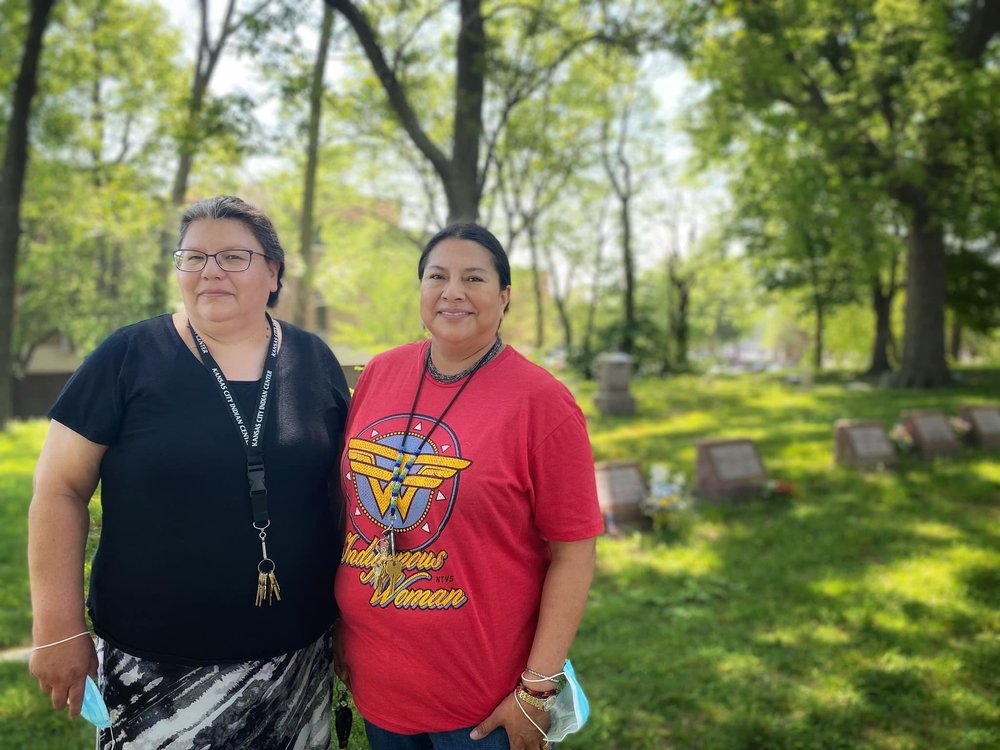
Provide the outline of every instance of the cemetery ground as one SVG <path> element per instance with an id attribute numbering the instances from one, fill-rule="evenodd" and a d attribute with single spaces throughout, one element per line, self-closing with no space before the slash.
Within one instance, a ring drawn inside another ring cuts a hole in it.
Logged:
<path id="1" fill-rule="evenodd" d="M 589 725 L 560 748 L 774 750 L 951 748 L 957 750 L 1000 747 L 1000 483 L 1000 452 L 966 448 L 959 456 L 928 462 L 906 455 L 893 471 L 865 473 L 833 466 L 833 423 L 841 418 L 878 420 L 891 429 L 904 409 L 938 408 L 954 416 L 963 404 L 1000 403 L 1000 371 L 965 370 L 960 385 L 934 391 L 864 390 L 845 376 L 828 375 L 806 390 L 769 374 L 708 378 L 694 375 L 632 383 L 638 406 L 635 418 L 603 418 L 592 407 L 593 384 L 571 383 L 589 418 L 596 458 L 638 460 L 646 471 L 658 461 L 693 478 L 696 441 L 707 438 L 747 437 L 757 442 L 769 476 L 794 484 L 794 496 L 706 506 L 672 514 L 659 534 L 642 527 L 599 539 L 597 579 L 571 658 L 593 707 Z M 27 422 L 0 434 L 0 648 L 24 647 L 30 643 L 30 614 L 24 546 L 32 467 L 45 430 L 42 422 Z M 94 737 L 86 725 L 53 713 L 21 662 L 0 662 L 0 748 L 90 748 Z M 351 748 L 368 747 L 356 723 Z M 91 514 L 99 526 L 97 503 Z"/>

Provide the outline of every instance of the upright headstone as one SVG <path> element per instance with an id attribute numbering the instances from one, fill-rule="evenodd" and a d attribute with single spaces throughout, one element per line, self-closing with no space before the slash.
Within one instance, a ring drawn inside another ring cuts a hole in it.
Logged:
<path id="1" fill-rule="evenodd" d="M 919 455 L 926 459 L 932 459 L 937 457 L 954 455 L 961 452 L 961 446 L 952 429 L 945 414 L 937 410 L 911 410 L 903 412 L 901 416 L 903 425 L 913 438 L 914 448 Z"/>
<path id="2" fill-rule="evenodd" d="M 697 494 L 708 499 L 722 499 L 758 493 L 768 480 L 756 443 L 748 439 L 701 441 L 697 445 L 696 490 Z"/>
<path id="3" fill-rule="evenodd" d="M 596 359 L 598 382 L 598 391 L 594 398 L 596 406 L 601 413 L 607 416 L 631 415 L 635 413 L 635 398 L 628 392 L 632 371 L 632 359 L 628 354 L 620 352 L 610 352 L 599 355 Z"/>
<path id="4" fill-rule="evenodd" d="M 835 450 L 836 460 L 839 465 L 865 469 L 893 466 L 897 461 L 896 451 L 888 438 L 885 428 L 880 422 L 863 420 L 838 420 L 835 424 Z"/>
<path id="5" fill-rule="evenodd" d="M 1000 448 L 1000 408 L 990 405 L 977 405 L 975 406 L 965 406 L 960 409 L 960 414 L 970 425 L 970 435 L 973 443 L 984 448 Z"/>
<path id="6" fill-rule="evenodd" d="M 604 461 L 595 464 L 595 475 L 600 509 L 609 521 L 609 528 L 614 523 L 631 522 L 642 519 L 641 505 L 648 495 L 648 489 L 639 463 L 632 461 Z"/>

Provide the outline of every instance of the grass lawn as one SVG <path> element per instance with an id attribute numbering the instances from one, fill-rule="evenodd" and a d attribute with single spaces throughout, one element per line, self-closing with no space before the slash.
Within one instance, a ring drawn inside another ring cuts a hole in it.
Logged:
<path id="1" fill-rule="evenodd" d="M 1000 748 L 1000 453 L 968 449 L 956 458 L 927 462 L 906 456 L 894 472 L 864 474 L 834 467 L 832 425 L 837 418 L 871 418 L 891 427 L 904 409 L 936 407 L 954 415 L 963 404 L 1000 403 L 1000 371 L 964 371 L 962 385 L 938 391 L 857 390 L 835 375 L 822 378 L 809 390 L 787 385 L 777 376 L 683 377 L 635 382 L 638 416 L 603 419 L 592 407 L 593 384 L 573 384 L 589 419 L 596 458 L 664 462 L 692 477 L 697 439 L 747 436 L 757 441 L 770 476 L 795 483 L 795 497 L 699 508 L 677 516 L 664 532 L 635 531 L 599 540 L 598 574 L 572 659 L 593 706 L 589 726 L 560 745 L 565 750 L 590 749 L 793 750 L 951 748 Z M 30 618 L 24 544 L 31 469 L 45 428 L 39 423 L 19 423 L 0 436 L 0 648 L 30 643 Z M 21 664 L 0 664 L 0 748 L 90 748 L 93 734 L 53 713 Z M 352 748 L 368 747 L 356 729 Z"/>

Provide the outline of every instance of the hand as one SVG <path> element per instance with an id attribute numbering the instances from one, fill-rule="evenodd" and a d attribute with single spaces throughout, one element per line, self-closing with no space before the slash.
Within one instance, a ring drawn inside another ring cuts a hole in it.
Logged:
<path id="1" fill-rule="evenodd" d="M 531 723 L 518 706 L 514 695 L 510 692 L 491 714 L 473 730 L 470 736 L 473 740 L 482 739 L 501 725 L 507 732 L 511 750 L 548 750 L 548 745 L 543 734 Z M 528 714 L 541 729 L 548 730 L 550 718 L 547 713 L 533 707 L 522 704 Z"/>
<path id="2" fill-rule="evenodd" d="M 98 667 L 98 659 L 94 645 L 90 637 L 83 637 L 49 648 L 33 651 L 29 661 L 29 671 L 38 681 L 41 690 L 50 696 L 53 708 L 57 710 L 68 709 L 69 718 L 74 719 L 80 715 L 85 690 L 85 678 L 88 674 L 96 678 Z"/>

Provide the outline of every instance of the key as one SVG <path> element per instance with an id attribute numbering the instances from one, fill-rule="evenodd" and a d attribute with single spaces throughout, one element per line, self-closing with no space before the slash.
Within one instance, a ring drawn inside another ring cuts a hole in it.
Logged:
<path id="1" fill-rule="evenodd" d="M 272 571 L 268 573 L 268 581 L 270 589 L 269 603 L 270 605 L 271 595 L 279 601 L 281 600 L 280 589 L 273 568 Z"/>
<path id="2" fill-rule="evenodd" d="M 401 561 L 394 555 L 389 557 L 385 564 L 385 574 L 389 581 L 390 585 L 395 585 L 402 576 L 402 566 Z"/>
<path id="3" fill-rule="evenodd" d="M 256 596 L 256 600 L 255 605 L 260 607 L 266 595 L 267 577 L 265 573 L 259 571 Z"/>

